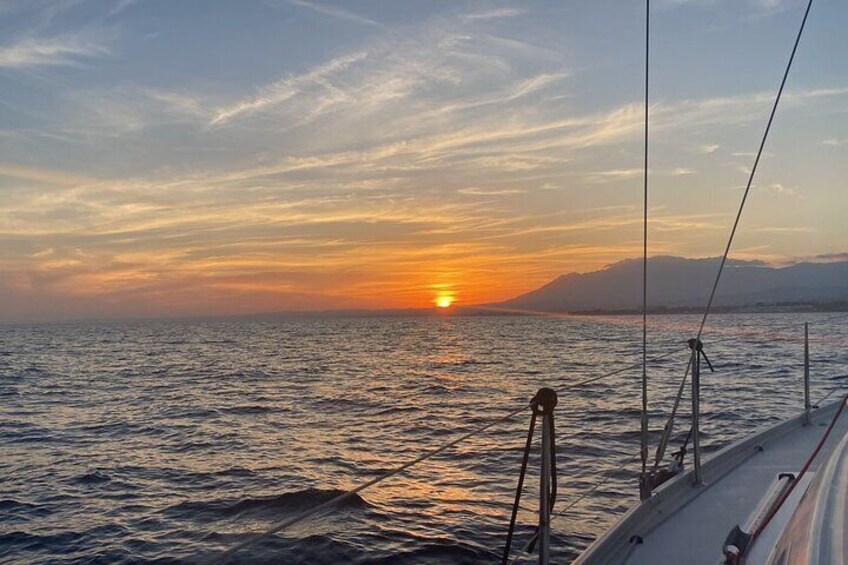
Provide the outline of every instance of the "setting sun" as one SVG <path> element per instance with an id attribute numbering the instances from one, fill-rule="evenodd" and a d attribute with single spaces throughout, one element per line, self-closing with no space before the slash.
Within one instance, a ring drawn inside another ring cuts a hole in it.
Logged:
<path id="1" fill-rule="evenodd" d="M 434 301 L 435 305 L 439 308 L 449 308 L 454 301 L 454 295 L 446 293 L 441 293 Z"/>

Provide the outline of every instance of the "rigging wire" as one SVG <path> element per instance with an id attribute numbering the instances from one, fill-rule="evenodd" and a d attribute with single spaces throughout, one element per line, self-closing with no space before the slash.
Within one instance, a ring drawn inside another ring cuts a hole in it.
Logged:
<path id="1" fill-rule="evenodd" d="M 813 1 L 809 0 L 800 26 L 776 96 L 744 191 L 713 285 L 700 323 L 696 338 L 700 340 L 714 301 L 723 270 L 726 264 L 739 223 L 752 186 L 755 175 L 787 80 Z M 690 360 L 681 382 L 675 402 L 675 409 L 670 416 L 661 439 L 661 444 L 668 442 L 675 413 L 692 364 Z M 663 453 L 666 448 L 661 445 Z M 659 466 L 655 463 L 654 470 Z M 659 447 L 657 453 L 661 454 Z"/>
<path id="2" fill-rule="evenodd" d="M 370 487 L 406 471 L 412 467 L 462 442 L 487 430 L 495 425 L 511 418 L 530 407 L 529 403 L 514 410 L 432 450 L 390 471 L 307 510 L 293 517 L 280 521 L 266 531 L 258 533 L 238 544 L 213 556 L 206 560 L 199 562 L 203 565 L 211 565 L 221 563 L 243 549 L 256 543 L 300 522 L 331 508 Z M 641 362 L 565 386 L 564 390 L 573 389 L 605 379 L 639 367 Z M 647 361 L 650 363 L 661 360 L 680 351 L 676 348 Z"/>
<path id="3" fill-rule="evenodd" d="M 650 0 L 646 0 L 645 87 L 644 176 L 643 207 L 643 260 L 642 303 L 642 359 L 639 363 L 567 386 L 568 390 L 607 378 L 641 366 L 642 370 L 642 448 L 639 454 L 642 460 L 642 474 L 646 473 L 647 461 L 647 262 L 648 238 L 648 199 L 649 83 L 649 26 Z M 477 428 L 390 471 L 292 517 L 279 522 L 269 529 L 252 536 L 246 540 L 202 562 L 206 564 L 220 563 L 237 552 L 306 519 L 324 511 L 370 487 L 402 473 L 414 466 L 516 415 L 530 406 L 524 405 L 505 415 Z M 777 94 L 726 245 L 697 334 L 697 340 L 701 337 L 715 297 L 717 290 L 765 145 L 812 4 L 811 0 L 809 1 Z M 608 473 L 590 489 L 553 516 L 558 517 L 581 501 L 609 480 L 614 472 L 619 471 L 635 459 L 636 454 L 619 467 Z M 669 423 L 673 420 L 691 365 L 691 360 L 682 380 Z M 674 350 L 652 359 L 656 361 L 669 356 L 678 351 Z M 522 552 L 529 548 L 535 540 L 535 535 Z M 821 402 L 838 389 L 834 389 Z M 513 562 L 520 558 L 521 552 Z"/>
<path id="4" fill-rule="evenodd" d="M 641 367 L 643 362 L 639 360 L 639 362 L 621 368 L 598 376 L 589 378 L 582 381 L 561 387 L 561 388 L 566 390 L 580 387 L 635 369 Z M 649 364 L 664 359 L 674 354 L 679 352 L 682 348 L 676 348 L 646 361 Z"/>
<path id="5" fill-rule="evenodd" d="M 835 393 L 844 390 L 844 387 L 840 387 L 833 389 L 826 394 L 826 395 L 816 402 L 813 403 L 814 406 L 819 406 L 826 400 Z"/>
<path id="6" fill-rule="evenodd" d="M 644 120 L 644 178 L 643 201 L 643 262 L 642 285 L 642 369 L 641 390 L 642 402 L 640 451 L 641 461 L 640 495 L 644 497 L 647 481 L 648 441 L 649 428 L 648 415 L 647 355 L 647 280 L 648 258 L 648 201 L 649 173 L 648 169 L 649 159 L 649 61 L 650 17 L 650 0 L 646 0 L 645 37 L 645 65 Z"/>
<path id="7" fill-rule="evenodd" d="M 396 468 L 331 499 L 308 509 L 294 516 L 278 522 L 268 530 L 254 535 L 242 542 L 202 562 L 203 565 L 209 565 L 221 563 L 241 550 L 321 512 L 328 509 L 368 488 L 404 472 L 415 465 L 433 457 L 471 437 L 477 435 L 498 424 L 511 418 L 530 407 L 529 403 L 516 409 L 432 450 Z"/>
<path id="8" fill-rule="evenodd" d="M 751 170 L 748 179 L 728 240 L 700 325 L 696 339 L 700 339 L 712 306 L 722 273 L 729 255 L 731 248 L 759 163 L 786 83 L 808 16 L 813 0 L 809 0 L 788 61 L 764 132 Z"/>

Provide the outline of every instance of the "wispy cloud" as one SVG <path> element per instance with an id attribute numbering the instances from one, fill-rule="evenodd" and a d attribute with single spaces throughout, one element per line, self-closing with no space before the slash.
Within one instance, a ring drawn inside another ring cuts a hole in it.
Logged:
<path id="1" fill-rule="evenodd" d="M 802 196 L 797 192 L 791 188 L 787 187 L 781 183 L 772 183 L 762 188 L 775 195 L 793 198 L 802 199 Z"/>
<path id="2" fill-rule="evenodd" d="M 91 178 L 59 171 L 29 167 L 13 164 L 0 162 L 0 176 L 4 176 L 13 178 L 65 186 L 74 186 L 94 181 Z"/>
<path id="3" fill-rule="evenodd" d="M 526 190 L 518 189 L 491 189 L 476 187 L 466 187 L 456 191 L 460 194 L 478 196 L 499 196 L 521 194 L 526 193 Z"/>
<path id="4" fill-rule="evenodd" d="M 315 12 L 335 18 L 360 24 L 375 26 L 380 26 L 381 24 L 373 20 L 340 7 L 303 0 L 289 0 L 289 3 L 294 6 L 306 8 Z"/>
<path id="5" fill-rule="evenodd" d="M 690 168 L 682 167 L 678 167 L 667 173 L 671 176 L 688 176 L 692 175 L 696 173 L 696 171 Z"/>
<path id="6" fill-rule="evenodd" d="M 126 10 L 139 1 L 137 0 L 118 0 L 110 11 L 109 14 L 113 16 L 117 15 Z"/>
<path id="7" fill-rule="evenodd" d="M 81 60 L 104 56 L 110 53 L 109 49 L 102 43 L 79 34 L 26 39 L 0 47 L 0 68 L 21 69 L 42 66 L 71 65 L 79 64 Z"/>
<path id="8" fill-rule="evenodd" d="M 596 183 L 603 183 L 616 181 L 626 179 L 630 179 L 640 177 L 643 173 L 643 169 L 639 168 L 631 168 L 627 169 L 614 169 L 610 170 L 593 172 L 588 174 L 586 178 L 587 182 Z"/>
<path id="9" fill-rule="evenodd" d="M 273 106 L 281 104 L 314 87 L 322 87 L 330 91 L 334 91 L 332 85 L 327 81 L 328 77 L 361 61 L 366 57 L 366 52 L 358 52 L 339 57 L 299 75 L 286 78 L 265 87 L 257 94 L 248 98 L 218 109 L 210 123 L 212 125 L 221 125 L 239 116 L 252 114 Z"/>
<path id="10" fill-rule="evenodd" d="M 135 67 L 104 82 L 76 76 L 48 99 L 56 115 L 25 114 L 28 93 L 0 101 L 23 125 L 0 130 L 6 164 L 0 164 L 0 271 L 0 305 L 41 302 L 56 307 L 70 295 L 90 309 L 107 302 L 140 311 L 209 313 L 249 309 L 428 304 L 433 285 L 451 286 L 466 301 L 496 300 L 543 283 L 567 270 L 590 270 L 641 251 L 642 104 L 636 91 L 606 76 L 618 67 L 572 68 L 581 34 L 538 35 L 522 33 L 533 24 L 537 9 L 499 8 L 467 14 L 450 7 L 396 29 L 362 17 L 340 2 L 293 0 L 286 7 L 346 22 L 344 42 L 322 37 L 302 53 L 331 53 L 324 59 L 280 56 L 277 74 L 267 65 L 203 74 L 164 72 L 146 76 Z M 652 205 L 652 253 L 709 255 L 722 245 L 738 199 L 725 188 L 739 183 L 734 167 L 750 161 L 741 153 L 762 129 L 774 92 L 739 92 L 735 83 L 719 96 L 661 99 L 652 106 Z M 761 170 L 764 209 L 750 206 L 751 243 L 742 253 L 773 253 L 770 237 L 819 242 L 789 235 L 811 229 L 797 223 L 802 214 L 778 217 L 789 198 L 808 191 L 796 174 L 781 175 L 779 159 L 770 159 Z M 833 116 L 848 95 L 846 88 L 795 87 L 786 92 L 780 118 Z M 40 64 L 78 64 L 110 53 L 99 37 L 53 35 L 71 48 L 42 51 Z M 841 146 L 842 139 L 824 140 L 819 128 L 800 147 Z M 128 34 L 136 9 L 121 17 Z M 39 58 L 17 54 L 16 65 Z M 717 164 L 716 152 L 733 162 Z M 783 150 L 777 142 L 769 147 L 779 156 Z"/>
<path id="11" fill-rule="evenodd" d="M 520 8 L 508 7 L 503 7 L 486 11 L 464 14 L 463 19 L 471 21 L 480 20 L 489 20 L 514 17 L 524 14 L 526 11 Z"/>

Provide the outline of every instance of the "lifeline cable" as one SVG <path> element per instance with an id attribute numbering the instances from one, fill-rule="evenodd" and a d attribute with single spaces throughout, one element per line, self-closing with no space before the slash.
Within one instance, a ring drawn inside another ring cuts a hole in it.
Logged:
<path id="1" fill-rule="evenodd" d="M 200 563 L 204 565 L 210 565 L 221 562 L 235 553 L 266 538 L 327 509 L 374 485 L 403 472 L 415 465 L 426 460 L 459 443 L 482 432 L 499 423 L 509 419 L 529 407 L 528 404 L 482 426 L 389 472 L 329 500 L 289 519 L 283 520 L 268 530 L 255 535 L 240 543 Z M 632 365 L 575 383 L 562 387 L 566 389 L 573 389 L 611 377 L 640 366 L 640 362 Z M 649 362 L 659 361 L 679 351 L 675 349 L 653 358 Z"/>
<path id="2" fill-rule="evenodd" d="M 323 511 L 330 508 L 339 503 L 352 497 L 360 492 L 385 480 L 402 473 L 417 464 L 431 458 L 471 437 L 477 435 L 499 423 L 507 420 L 527 409 L 531 405 L 527 404 L 481 426 L 388 472 L 309 509 L 293 517 L 285 519 L 277 523 L 268 530 L 254 535 L 242 542 L 201 562 L 202 565 L 210 565 L 222 562 L 239 551 Z"/>

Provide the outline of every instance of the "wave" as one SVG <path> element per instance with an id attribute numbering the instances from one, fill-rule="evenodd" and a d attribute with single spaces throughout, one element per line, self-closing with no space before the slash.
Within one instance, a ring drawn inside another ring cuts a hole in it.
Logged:
<path id="1" fill-rule="evenodd" d="M 230 500 L 202 501 L 189 501 L 180 503 L 167 508 L 164 512 L 171 515 L 206 517 L 229 517 L 242 516 L 246 514 L 276 514 L 296 512 L 325 502 L 346 492 L 338 489 L 319 489 L 310 488 L 302 490 L 289 492 L 274 496 L 245 498 L 234 502 Z M 370 506 L 360 495 L 353 495 L 338 504 L 340 508 L 364 508 Z"/>
<path id="2" fill-rule="evenodd" d="M 264 414 L 280 412 L 289 412 L 287 408 L 269 406 L 257 405 L 241 405 L 229 407 L 219 409 L 220 412 L 225 414 L 242 415 L 247 415 Z"/>
<path id="3" fill-rule="evenodd" d="M 450 563 L 454 564 L 475 563 L 482 561 L 495 562 L 501 557 L 497 551 L 487 550 L 456 542 L 444 543 L 422 543 L 412 550 L 394 553 L 381 558 L 368 560 L 369 564 L 392 565 L 402 565 L 410 563 Z"/>
<path id="4" fill-rule="evenodd" d="M 73 479 L 74 483 L 89 485 L 106 483 L 111 481 L 111 477 L 103 471 L 99 470 L 95 470 L 78 476 Z"/>
<path id="5" fill-rule="evenodd" d="M 52 513 L 53 509 L 50 505 L 38 504 L 12 499 L 0 499 L 0 511 L 4 514 L 0 518 L 0 522 L 6 522 L 12 519 L 19 522 L 19 519 L 28 520 L 37 517 L 42 517 Z"/>

